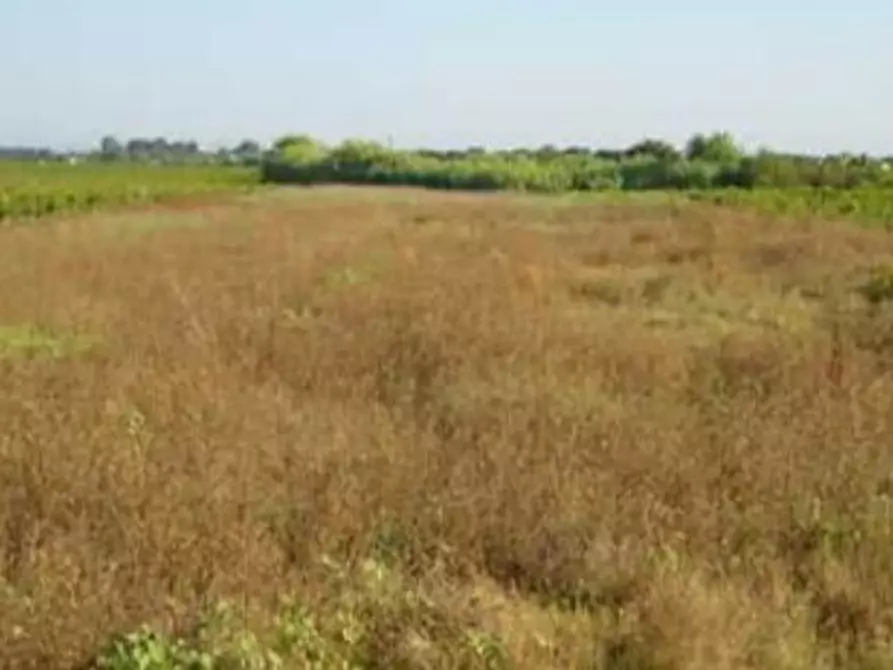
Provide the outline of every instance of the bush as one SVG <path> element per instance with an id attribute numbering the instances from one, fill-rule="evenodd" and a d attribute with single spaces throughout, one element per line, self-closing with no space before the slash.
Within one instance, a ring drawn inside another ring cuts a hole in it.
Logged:
<path id="1" fill-rule="evenodd" d="M 727 134 L 720 133 L 707 136 L 699 135 L 690 142 L 686 153 L 675 152 L 656 141 L 643 142 L 626 151 L 608 152 L 575 148 L 562 151 L 552 147 L 530 150 L 491 152 L 478 148 L 452 152 L 394 150 L 373 142 L 351 139 L 332 149 L 303 136 L 277 141 L 275 150 L 267 155 L 260 168 L 263 182 L 304 184 L 329 183 L 406 185 L 445 189 L 506 190 L 551 193 L 620 189 L 627 190 L 786 189 L 798 189 L 798 198 L 803 200 L 803 193 L 833 193 L 827 199 L 839 206 L 827 212 L 848 214 L 859 204 L 839 198 L 840 190 L 893 186 L 893 174 L 879 161 L 841 157 L 811 158 L 762 151 L 750 157 L 741 153 Z M 816 210 L 815 203 L 808 203 L 808 211 Z"/>

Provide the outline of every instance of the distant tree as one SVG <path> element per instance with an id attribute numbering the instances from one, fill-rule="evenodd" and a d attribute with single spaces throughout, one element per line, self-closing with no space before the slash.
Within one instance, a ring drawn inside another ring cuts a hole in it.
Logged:
<path id="1" fill-rule="evenodd" d="M 731 134 L 724 132 L 718 132 L 710 135 L 697 134 L 690 139 L 686 146 L 685 156 L 690 160 L 700 160 L 721 163 L 735 162 L 741 159 L 743 154 Z"/>
<path id="2" fill-rule="evenodd" d="M 214 154 L 214 159 L 217 163 L 221 163 L 226 164 L 233 163 L 237 160 L 233 152 L 229 149 L 224 147 L 220 147 Z"/>
<path id="3" fill-rule="evenodd" d="M 681 152 L 673 145 L 664 141 L 651 138 L 645 138 L 645 139 L 631 146 L 624 151 L 625 157 L 629 158 L 649 156 L 661 160 L 672 161 L 679 160 L 682 156 Z"/>
<path id="4" fill-rule="evenodd" d="M 586 147 L 580 146 L 571 146 L 564 149 L 562 153 L 567 156 L 587 156 L 590 154 L 590 150 Z"/>
<path id="5" fill-rule="evenodd" d="M 623 157 L 624 152 L 619 150 L 609 149 L 598 149 L 593 152 L 593 157 L 603 160 L 615 162 L 619 162 Z"/>
<path id="6" fill-rule="evenodd" d="M 281 137 L 275 140 L 272 145 L 274 150 L 279 152 L 283 152 L 291 147 L 298 146 L 316 146 L 317 142 L 311 136 L 304 134 L 290 134 Z"/>
<path id="7" fill-rule="evenodd" d="M 166 149 L 155 154 L 156 158 L 165 162 L 174 163 L 179 163 L 194 162 L 201 154 L 200 148 L 197 142 L 193 141 L 175 141 L 167 143 Z"/>
<path id="8" fill-rule="evenodd" d="M 539 147 L 536 151 L 536 158 L 543 161 L 550 161 L 555 159 L 561 155 L 561 153 L 555 145 L 547 144 Z"/>
<path id="9" fill-rule="evenodd" d="M 259 143 L 250 139 L 245 139 L 236 146 L 232 151 L 232 156 L 238 161 L 244 164 L 257 164 L 261 159 L 263 151 Z"/>
<path id="10" fill-rule="evenodd" d="M 308 135 L 286 135 L 274 141 L 272 147 L 274 153 L 295 162 L 312 162 L 320 159 L 325 153 L 325 147 L 314 139 Z"/>
<path id="11" fill-rule="evenodd" d="M 130 158 L 138 160 L 143 160 L 147 158 L 151 155 L 152 147 L 151 141 L 143 138 L 131 138 L 126 145 L 126 153 Z"/>
<path id="12" fill-rule="evenodd" d="M 163 160 L 167 158 L 171 152 L 171 146 L 166 138 L 162 137 L 155 137 L 150 143 L 150 154 L 153 159 L 159 160 Z"/>
<path id="13" fill-rule="evenodd" d="M 347 139 L 332 152 L 332 159 L 337 163 L 354 166 L 369 166 L 394 153 L 378 142 L 356 139 Z"/>
<path id="14" fill-rule="evenodd" d="M 743 172 L 747 175 L 747 180 L 752 186 L 786 188 L 801 186 L 808 184 L 811 162 L 802 160 L 798 157 L 774 152 L 763 147 L 754 157 L 744 160 L 742 166 Z"/>
<path id="15" fill-rule="evenodd" d="M 57 160 L 61 159 L 61 155 L 57 154 L 51 150 L 46 148 L 19 146 L 5 147 L 0 147 L 0 159 L 9 160 L 42 161 Z"/>
<path id="16" fill-rule="evenodd" d="M 239 143 L 233 152 L 238 155 L 249 156 L 255 156 L 260 154 L 262 150 L 260 144 L 256 141 L 250 139 L 246 139 Z"/>
<path id="17" fill-rule="evenodd" d="M 534 156 L 535 152 L 529 148 L 523 147 L 518 147 L 507 150 L 506 155 L 518 159 L 528 159 Z"/>
<path id="18" fill-rule="evenodd" d="M 113 160 L 121 158 L 124 154 L 124 147 L 117 138 L 111 135 L 107 135 L 101 139 L 100 146 L 100 153 L 102 158 L 106 160 Z"/>

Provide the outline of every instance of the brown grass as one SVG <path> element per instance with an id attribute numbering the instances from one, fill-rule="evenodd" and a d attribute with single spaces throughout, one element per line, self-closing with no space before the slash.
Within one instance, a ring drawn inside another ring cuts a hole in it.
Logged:
<path id="1" fill-rule="evenodd" d="M 185 635 L 215 603 L 232 603 L 237 623 L 267 645 L 290 619 L 310 630 L 284 667 L 309 667 L 312 646 L 323 668 L 576 668 L 589 670 L 876 669 L 893 667 L 893 322 L 889 306 L 870 305 L 854 290 L 874 266 L 893 260 L 893 237 L 827 223 L 797 228 L 750 216 L 686 207 L 554 203 L 520 198 L 321 188 L 305 194 L 283 191 L 214 211 L 210 225 L 192 226 L 202 212 L 166 213 L 168 225 L 153 228 L 150 213 L 100 217 L 0 232 L 0 236 L 0 409 L 0 662 L 8 668 L 86 668 L 112 636 L 144 625 Z M 91 346 L 63 347 L 77 337 Z"/>

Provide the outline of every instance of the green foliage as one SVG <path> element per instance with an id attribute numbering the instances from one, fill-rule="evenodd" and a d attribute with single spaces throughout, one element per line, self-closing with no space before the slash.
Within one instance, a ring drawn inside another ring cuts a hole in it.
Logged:
<path id="1" fill-rule="evenodd" d="M 687 192 L 691 198 L 723 205 L 743 206 L 773 214 L 796 216 L 851 217 L 889 225 L 893 222 L 893 171 L 884 160 L 846 155 L 815 157 L 782 154 L 764 150 L 746 156 L 730 134 L 721 132 L 691 137 L 683 152 L 667 142 L 649 137 L 621 151 L 593 150 L 581 147 L 562 149 L 549 145 L 538 148 L 491 151 L 476 146 L 463 151 L 397 150 L 372 141 L 349 139 L 331 148 L 307 135 L 287 135 L 274 142 L 270 151 L 263 153 L 257 143 L 245 140 L 235 151 L 244 166 L 196 165 L 154 165 L 128 161 L 87 162 L 82 164 L 22 162 L 0 162 L 0 220 L 38 218 L 64 212 L 85 212 L 104 207 L 155 202 L 181 196 L 213 193 L 253 187 L 256 183 L 309 184 L 337 183 L 410 186 L 440 189 L 553 193 L 664 190 Z M 102 155 L 108 157 L 153 147 L 158 141 L 131 141 L 126 148 L 109 136 L 102 141 Z M 259 164 L 259 173 L 248 166 Z"/>
<path id="2" fill-rule="evenodd" d="M 630 158 L 638 156 L 648 156 L 662 160 L 672 161 L 676 161 L 682 158 L 682 155 L 676 147 L 662 140 L 648 138 L 635 144 L 627 149 L 624 153 L 625 156 Z"/>
<path id="3" fill-rule="evenodd" d="M 441 659 L 451 658 L 458 667 L 503 670 L 509 666 L 508 653 L 499 637 L 481 630 L 457 626 L 421 594 L 407 589 L 397 575 L 381 564 L 368 561 L 358 573 L 333 562 L 331 566 L 337 580 L 343 580 L 341 597 L 333 603 L 335 607 L 318 615 L 300 600 L 285 599 L 273 622 L 271 634 L 263 641 L 246 630 L 234 607 L 222 602 L 206 616 L 189 636 L 177 637 L 143 626 L 134 632 L 117 636 L 101 649 L 91 666 L 97 670 L 280 670 L 297 667 L 313 670 L 363 670 L 391 666 L 392 662 L 402 667 L 407 659 L 391 646 L 395 641 L 388 632 L 405 627 L 406 633 L 417 627 Z"/>
<path id="4" fill-rule="evenodd" d="M 284 610 L 277 619 L 277 639 L 275 644 L 276 650 L 282 657 L 301 661 L 301 667 L 318 670 L 360 670 L 361 666 L 344 657 L 336 644 L 321 631 L 314 616 L 308 608 L 296 601 L 287 601 Z M 343 640 L 351 644 L 359 643 L 362 633 L 353 625 L 349 625 L 341 631 Z"/>
<path id="5" fill-rule="evenodd" d="M 893 228 L 893 189 L 886 187 L 866 187 L 847 189 L 828 187 L 821 188 L 801 187 L 780 188 L 724 189 L 708 192 L 704 189 L 689 192 L 690 199 L 738 209 L 749 209 L 774 216 L 807 217 L 819 216 L 828 219 L 853 219 L 874 226 Z"/>
<path id="6" fill-rule="evenodd" d="M 213 166 L 159 166 L 134 164 L 88 163 L 76 165 L 61 163 L 30 163 L 0 162 L 0 220 L 38 218 L 58 213 L 85 212 L 112 206 L 153 203 L 176 197 L 206 194 L 250 188 L 257 184 L 257 173 L 249 168 Z"/>
<path id="7" fill-rule="evenodd" d="M 233 607 L 226 603 L 221 603 L 200 625 L 196 634 L 188 640 L 157 632 L 145 625 L 135 632 L 118 636 L 101 650 L 94 664 L 97 670 L 279 670 L 284 667 L 283 658 L 275 651 L 262 645 L 256 637 L 249 632 L 241 630 L 237 623 Z"/>
<path id="8" fill-rule="evenodd" d="M 214 659 L 210 654 L 194 649 L 181 640 L 175 640 L 153 631 L 146 626 L 136 632 L 122 635 L 112 641 L 100 654 L 95 665 L 98 670 L 214 670 L 215 666 Z"/>
<path id="9" fill-rule="evenodd" d="M 685 154 L 688 159 L 694 161 L 708 161 L 716 163 L 734 163 L 741 159 L 742 153 L 729 133 L 722 132 L 709 135 L 697 134 L 688 141 Z"/>
<path id="10" fill-rule="evenodd" d="M 766 151 L 746 156 L 729 133 L 697 134 L 688 143 L 684 153 L 660 139 L 646 139 L 622 151 L 593 151 L 578 147 L 562 150 L 550 145 L 533 150 L 488 151 L 477 146 L 464 151 L 394 150 L 374 142 L 352 139 L 330 149 L 306 136 L 289 136 L 278 141 L 261 165 L 262 182 L 307 184 L 330 183 L 406 185 L 442 189 L 527 191 L 537 193 L 552 193 L 618 190 L 709 190 L 733 188 L 813 188 L 848 189 L 860 186 L 893 186 L 893 175 L 882 161 L 840 156 L 817 158 L 776 154 Z"/>
<path id="11" fill-rule="evenodd" d="M 273 145 L 273 152 L 285 160 L 296 163 L 309 163 L 318 160 L 324 155 L 326 150 L 324 146 L 307 135 L 288 135 L 277 140 Z"/>

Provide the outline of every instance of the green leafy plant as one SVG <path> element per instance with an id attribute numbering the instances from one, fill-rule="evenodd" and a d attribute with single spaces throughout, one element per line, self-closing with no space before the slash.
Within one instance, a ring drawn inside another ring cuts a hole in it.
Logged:
<path id="1" fill-rule="evenodd" d="M 508 667 L 509 658 L 501 640 L 495 635 L 479 631 L 466 632 L 466 643 L 480 665 L 487 670 L 503 670 Z"/>
<path id="2" fill-rule="evenodd" d="M 174 639 L 154 631 L 147 627 L 143 627 L 138 631 L 122 635 L 111 641 L 109 645 L 101 651 L 95 665 L 98 670 L 213 670 L 217 667 L 211 654 L 197 650 L 181 640 Z"/>
<path id="3" fill-rule="evenodd" d="M 96 670 L 280 670 L 283 666 L 282 656 L 274 649 L 265 647 L 255 635 L 239 626 L 232 605 L 225 602 L 218 604 L 200 623 L 190 641 L 161 633 L 145 626 L 134 632 L 118 636 L 102 649 L 95 664 Z"/>

